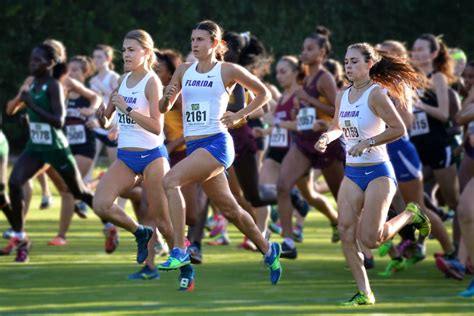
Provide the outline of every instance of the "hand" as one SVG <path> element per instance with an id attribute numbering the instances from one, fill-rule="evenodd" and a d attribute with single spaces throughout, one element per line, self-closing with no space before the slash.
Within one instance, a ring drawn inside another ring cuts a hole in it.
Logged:
<path id="1" fill-rule="evenodd" d="M 175 95 L 178 89 L 177 85 L 175 84 L 171 84 L 167 86 L 166 85 L 165 91 L 163 97 L 168 99 L 169 100 Z"/>
<path id="2" fill-rule="evenodd" d="M 107 120 L 105 116 L 105 106 L 106 105 L 102 104 L 97 108 L 95 115 L 98 121 L 99 125 L 103 128 L 105 127 Z"/>
<path id="3" fill-rule="evenodd" d="M 295 93 L 294 93 L 297 98 L 303 101 L 309 102 L 310 98 L 311 98 L 307 92 L 303 89 L 301 88 L 297 90 L 296 89 Z"/>
<path id="4" fill-rule="evenodd" d="M 126 112 L 127 105 L 123 97 L 117 93 L 114 93 L 112 96 L 112 101 L 113 105 L 124 113 Z"/>
<path id="5" fill-rule="evenodd" d="M 329 139 L 327 135 L 328 134 L 322 134 L 314 146 L 315 149 L 320 152 L 323 153 L 326 151 L 328 144 Z"/>
<path id="6" fill-rule="evenodd" d="M 100 125 L 97 119 L 88 119 L 85 123 L 85 125 L 87 128 L 92 130 L 92 129 L 100 127 Z"/>
<path id="7" fill-rule="evenodd" d="M 313 131 L 317 132 L 322 131 L 327 131 L 329 127 L 329 125 L 326 121 L 322 120 L 316 120 L 313 125 Z"/>
<path id="8" fill-rule="evenodd" d="M 414 107 L 421 110 L 424 110 L 424 106 L 423 102 L 419 99 L 417 99 L 413 104 Z"/>
<path id="9" fill-rule="evenodd" d="M 108 139 L 112 141 L 116 141 L 118 138 L 118 129 L 117 125 L 114 125 L 113 128 L 110 129 L 107 135 Z"/>
<path id="10" fill-rule="evenodd" d="M 369 142 L 368 140 L 364 140 L 362 141 L 361 141 L 350 149 L 348 153 L 350 155 L 354 157 L 358 157 L 360 156 L 370 147 Z"/>
<path id="11" fill-rule="evenodd" d="M 31 97 L 28 91 L 22 91 L 20 95 L 20 101 L 24 102 L 27 105 L 25 106 L 29 106 L 31 101 Z"/>
<path id="12" fill-rule="evenodd" d="M 230 128 L 238 124 L 241 120 L 245 119 L 238 114 L 233 112 L 228 111 L 226 112 L 225 112 L 220 120 L 224 125 L 226 128 Z"/>

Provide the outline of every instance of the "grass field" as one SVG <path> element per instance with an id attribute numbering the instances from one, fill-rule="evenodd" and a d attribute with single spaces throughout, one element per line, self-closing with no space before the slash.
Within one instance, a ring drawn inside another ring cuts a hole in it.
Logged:
<path id="1" fill-rule="evenodd" d="M 235 248 L 241 239 L 240 233 L 231 226 L 230 235 L 233 242 L 230 246 L 211 247 L 204 246 L 204 264 L 197 267 L 196 289 L 191 293 L 180 293 L 176 291 L 178 285 L 177 272 L 162 273 L 160 280 L 144 281 L 127 281 L 126 276 L 140 268 L 135 262 L 135 243 L 132 235 L 122 230 L 120 248 L 112 256 L 103 252 L 103 237 L 99 220 L 91 214 L 88 220 L 74 219 L 68 238 L 69 245 L 62 247 L 52 247 L 47 245 L 48 240 L 54 236 L 57 229 L 60 199 L 56 195 L 52 209 L 38 211 L 39 196 L 35 194 L 26 229 L 33 243 L 29 263 L 19 264 L 13 262 L 14 256 L 0 257 L 0 315 L 15 314 L 140 315 L 150 314 L 171 315 L 269 315 L 374 313 L 379 314 L 474 314 L 474 299 L 459 298 L 454 295 L 467 286 L 468 280 L 461 282 L 446 279 L 436 270 L 432 254 L 439 248 L 435 242 L 429 241 L 427 259 L 411 269 L 400 273 L 394 278 L 388 279 L 377 276 L 375 272 L 382 271 L 388 260 L 376 258 L 376 268 L 369 273 L 378 304 L 368 307 L 349 308 L 337 306 L 339 302 L 350 298 L 357 291 L 350 272 L 346 269 L 340 246 L 330 243 L 330 228 L 320 214 L 310 213 L 305 230 L 305 241 L 299 247 L 299 258 L 295 261 L 283 261 L 284 273 L 280 284 L 274 287 L 270 284 L 267 270 L 263 265 L 260 255 Z M 1 215 L 0 229 L 6 230 L 5 220 Z"/>

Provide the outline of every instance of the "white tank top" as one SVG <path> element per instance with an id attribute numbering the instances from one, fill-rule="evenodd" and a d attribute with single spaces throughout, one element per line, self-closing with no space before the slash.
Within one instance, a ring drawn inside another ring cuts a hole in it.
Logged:
<path id="1" fill-rule="evenodd" d="M 157 135 L 148 131 L 139 125 L 126 113 L 124 113 L 117 108 L 117 122 L 119 126 L 118 148 L 130 147 L 141 148 L 148 150 L 153 149 L 163 144 L 164 141 L 163 130 Z M 133 108 L 133 110 L 145 116 L 150 116 L 149 103 L 145 94 L 145 88 L 147 83 L 152 76 L 157 76 L 151 71 L 145 75 L 143 79 L 132 88 L 127 88 L 127 81 L 131 73 L 128 73 L 123 80 L 119 88 L 118 93 L 124 98 L 127 105 Z M 161 127 L 163 127 L 164 120 L 164 116 L 161 114 Z"/>
<path id="2" fill-rule="evenodd" d="M 343 135 L 346 141 L 346 163 L 379 163 L 389 160 L 387 152 L 386 145 L 375 146 L 365 151 L 360 157 L 355 157 L 348 154 L 350 148 L 362 141 L 375 136 L 381 133 L 386 129 L 386 125 L 384 121 L 373 113 L 370 108 L 368 102 L 371 91 L 379 85 L 373 83 L 359 98 L 355 103 L 349 103 L 349 93 L 350 89 L 346 89 L 343 94 L 341 101 L 339 113 L 339 125 L 343 132 Z"/>
<path id="3" fill-rule="evenodd" d="M 99 94 L 102 98 L 105 105 L 107 106 L 114 88 L 111 87 L 111 80 L 115 71 L 109 70 L 102 80 L 98 76 L 94 76 L 96 80 L 90 80 L 90 88 Z M 109 134 L 107 130 L 100 128 L 94 128 L 94 131 L 100 134 L 105 135 Z M 116 125 L 117 123 L 117 116 L 114 112 L 112 119 L 113 124 Z"/>
<path id="4" fill-rule="evenodd" d="M 183 118 L 184 137 L 191 136 L 211 135 L 226 131 L 225 127 L 219 120 L 225 112 L 229 101 L 229 95 L 224 85 L 221 74 L 221 69 L 222 63 L 218 62 L 208 73 L 199 73 L 196 71 L 198 62 L 194 62 L 186 71 L 183 76 L 182 82 Z"/>

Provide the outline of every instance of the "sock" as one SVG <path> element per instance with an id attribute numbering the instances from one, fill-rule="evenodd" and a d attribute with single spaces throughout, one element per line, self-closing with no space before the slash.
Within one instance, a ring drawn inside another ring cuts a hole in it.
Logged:
<path id="1" fill-rule="evenodd" d="M 137 230 L 133 233 L 137 238 L 137 234 L 138 235 L 142 232 L 144 228 L 143 225 L 138 225 L 138 226 Z M 107 225 L 113 225 L 109 223 L 108 223 L 104 225 L 107 229 Z"/>
<path id="2" fill-rule="evenodd" d="M 284 241 L 283 242 L 287 244 L 290 248 L 295 248 L 294 241 L 293 239 L 289 238 L 284 238 Z"/>
<path id="3" fill-rule="evenodd" d="M 109 229 L 115 226 L 113 224 L 109 222 L 105 222 L 104 225 L 104 229 Z M 140 229 L 140 226 L 139 227 Z"/>
<path id="4" fill-rule="evenodd" d="M 268 250 L 265 254 L 266 258 L 267 257 L 271 256 L 272 251 L 271 244 L 272 246 L 271 242 L 269 242 L 269 246 Z"/>
<path id="5" fill-rule="evenodd" d="M 178 248 L 180 254 L 184 256 L 184 254 L 185 256 L 187 252 L 187 248 L 185 247 L 183 248 Z"/>
<path id="6" fill-rule="evenodd" d="M 23 230 L 22 232 L 14 232 L 14 236 L 21 240 L 24 240 L 26 238 L 26 234 Z"/>

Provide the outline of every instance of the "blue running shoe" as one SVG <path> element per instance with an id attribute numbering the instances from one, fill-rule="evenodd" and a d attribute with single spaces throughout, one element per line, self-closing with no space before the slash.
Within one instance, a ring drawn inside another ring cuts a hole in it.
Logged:
<path id="1" fill-rule="evenodd" d="M 298 189 L 294 188 L 293 188 L 290 193 L 292 205 L 302 217 L 306 217 L 306 216 L 310 209 L 308 202 L 302 197 Z"/>
<path id="2" fill-rule="evenodd" d="M 152 237 L 153 235 L 153 230 L 152 228 L 147 226 L 139 225 L 138 229 L 137 230 L 134 234 L 136 238 L 137 246 L 137 261 L 140 265 L 141 264 L 145 261 L 148 255 L 148 243 Z"/>
<path id="3" fill-rule="evenodd" d="M 474 276 L 466 290 L 458 294 L 459 296 L 464 297 L 473 297 L 474 295 Z"/>
<path id="4" fill-rule="evenodd" d="M 447 256 L 438 256 L 440 257 L 436 257 L 435 261 L 438 268 L 440 270 L 448 277 L 450 277 L 454 278 L 458 280 L 463 280 L 465 273 L 465 268 L 463 264 L 456 258 L 451 257 Z"/>
<path id="5" fill-rule="evenodd" d="M 195 273 L 194 269 L 191 264 L 187 264 L 189 265 L 183 266 L 180 269 L 181 272 L 179 278 L 179 283 L 180 285 L 178 291 L 181 291 L 190 292 L 194 290 L 194 285 Z"/>
<path id="6" fill-rule="evenodd" d="M 128 279 L 131 280 L 148 280 L 159 279 L 160 275 L 157 269 L 153 269 L 146 265 L 139 271 L 128 275 Z"/>
<path id="7" fill-rule="evenodd" d="M 158 266 L 158 269 L 163 270 L 174 270 L 190 264 L 191 262 L 190 256 L 188 251 L 187 250 L 185 254 L 182 254 L 179 248 L 175 247 L 174 247 L 171 252 L 166 262 L 163 263 Z"/>
<path id="8" fill-rule="evenodd" d="M 269 267 L 270 271 L 270 275 L 271 283 L 274 285 L 278 283 L 281 277 L 282 273 L 282 268 L 279 260 L 281 253 L 281 249 L 280 244 L 272 242 L 270 246 L 271 248 L 271 252 L 270 256 L 264 256 L 264 260 L 265 264 Z"/>

